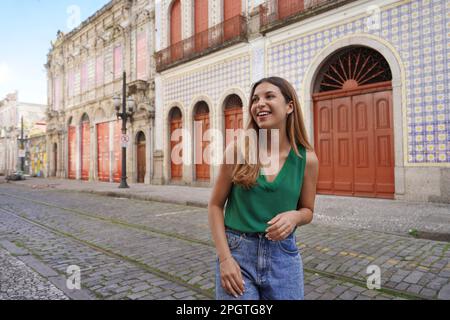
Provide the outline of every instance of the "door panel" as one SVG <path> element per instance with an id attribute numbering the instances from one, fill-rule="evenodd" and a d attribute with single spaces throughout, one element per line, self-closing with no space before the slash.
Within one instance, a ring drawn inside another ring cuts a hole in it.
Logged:
<path id="1" fill-rule="evenodd" d="M 182 45 L 172 46 L 181 42 L 182 38 L 181 17 L 181 2 L 176 0 L 172 6 L 171 13 L 170 30 L 171 52 L 171 60 L 174 61 L 180 59 L 182 56 Z"/>
<path id="2" fill-rule="evenodd" d="M 114 148 L 113 169 L 113 178 L 114 182 L 121 182 L 122 170 L 122 147 L 121 143 L 122 127 L 122 122 L 120 121 L 116 121 L 114 125 Z"/>
<path id="3" fill-rule="evenodd" d="M 195 121 L 202 122 L 202 130 L 195 132 L 196 146 L 201 144 L 201 148 L 195 148 L 196 158 L 196 162 L 202 162 L 196 165 L 196 179 L 200 181 L 210 181 L 210 165 L 206 163 L 204 158 L 205 152 L 209 144 L 209 141 L 204 141 L 203 136 L 207 130 L 209 130 L 210 126 L 209 113 L 205 113 L 203 114 L 199 114 L 195 116 Z"/>
<path id="4" fill-rule="evenodd" d="M 195 13 L 195 48 L 198 53 L 208 48 L 208 31 L 207 33 L 208 27 L 208 0 L 195 0 L 195 5 L 194 9 Z"/>
<path id="5" fill-rule="evenodd" d="M 146 148 L 145 141 L 138 144 L 137 149 L 137 159 L 138 179 L 138 183 L 144 183 L 145 181 L 146 167 Z"/>
<path id="6" fill-rule="evenodd" d="M 110 161 L 109 138 L 109 123 L 101 123 L 97 125 L 97 139 L 98 161 L 98 175 L 99 181 L 110 182 Z"/>
<path id="7" fill-rule="evenodd" d="M 183 165 L 181 164 L 175 164 L 172 160 L 172 156 L 171 158 L 171 179 L 175 181 L 181 180 L 183 175 Z M 182 129 L 182 120 L 181 118 L 179 119 L 172 119 L 171 122 L 170 127 L 171 137 L 174 132 L 174 131 L 178 129 Z M 182 137 L 180 137 L 179 141 L 171 141 L 171 155 L 174 148 L 183 141 Z M 181 150 L 180 155 L 182 158 L 183 154 L 183 150 Z"/>
<path id="8" fill-rule="evenodd" d="M 336 191 L 341 194 L 352 194 L 353 190 L 352 185 L 353 181 L 352 140 L 351 111 L 351 97 L 343 97 L 345 98 L 333 99 L 333 128 L 335 128 L 333 134 L 333 154 L 335 155 L 334 160 L 334 187 Z"/>
<path id="9" fill-rule="evenodd" d="M 68 173 L 69 179 L 76 179 L 76 127 L 71 126 L 68 133 L 69 135 L 69 147 L 68 145 L 69 152 L 68 156 L 69 168 Z"/>
<path id="10" fill-rule="evenodd" d="M 304 0 L 278 0 L 278 15 L 280 19 L 286 18 L 290 16 L 303 10 L 304 8 Z"/>
<path id="11" fill-rule="evenodd" d="M 241 30 L 240 31 L 241 26 L 240 21 L 237 17 L 241 14 L 242 10 L 241 5 L 241 0 L 224 0 L 224 40 L 226 41 L 230 39 L 239 35 Z"/>
<path id="12" fill-rule="evenodd" d="M 82 125 L 81 139 L 82 143 L 81 150 L 81 154 L 82 158 L 81 163 L 81 171 L 82 177 L 81 175 L 82 180 L 88 180 L 89 178 L 90 155 L 90 123 L 85 121 Z"/>
<path id="13" fill-rule="evenodd" d="M 334 173 L 333 160 L 333 150 L 332 127 L 333 124 L 332 119 L 332 100 L 324 100 L 315 102 L 315 108 L 314 112 L 315 118 L 315 126 L 316 130 L 315 132 L 316 150 L 319 161 L 320 168 L 317 189 L 318 187 L 318 192 L 325 193 L 330 193 L 334 189 L 333 180 Z"/>
<path id="14" fill-rule="evenodd" d="M 353 143 L 355 147 L 354 154 L 355 163 L 354 170 L 355 174 L 354 181 L 354 185 L 355 195 L 370 195 L 375 193 L 375 154 L 373 136 L 373 94 L 357 95 L 353 97 L 353 125 L 354 129 L 353 134 Z"/>
<path id="15" fill-rule="evenodd" d="M 384 197 L 391 197 L 395 190 L 394 167 L 395 166 L 394 153 L 393 121 L 392 108 L 392 96 L 391 92 L 376 92 L 373 97 L 374 101 L 375 133 L 375 150 L 377 157 L 376 161 L 377 193 Z"/>
<path id="16" fill-rule="evenodd" d="M 53 154 L 54 168 L 54 174 L 53 176 L 57 177 L 58 167 L 57 148 L 57 146 L 55 146 Z"/>
<path id="17" fill-rule="evenodd" d="M 243 129 L 243 112 L 241 107 L 233 107 L 225 109 L 225 139 L 226 137 L 225 144 L 226 142 L 225 147 L 232 141 L 232 136 L 231 138 L 228 134 L 227 136 L 227 130 L 233 130 L 235 131 L 239 129 Z"/>

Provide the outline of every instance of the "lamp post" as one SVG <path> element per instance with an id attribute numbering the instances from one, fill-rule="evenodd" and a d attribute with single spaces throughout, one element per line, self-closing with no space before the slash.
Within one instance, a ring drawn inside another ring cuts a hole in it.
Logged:
<path id="1" fill-rule="evenodd" d="M 123 141 L 123 139 L 127 134 L 126 124 L 128 120 L 132 121 L 132 117 L 135 111 L 135 102 L 131 97 L 127 99 L 126 90 L 126 72 L 123 72 L 123 80 L 122 97 L 116 95 L 113 99 L 117 117 L 118 119 L 122 119 L 122 173 L 121 182 L 119 188 L 124 189 L 130 188 L 127 183 L 126 168 L 126 151 L 127 147 Z M 120 112 L 121 106 L 122 108 L 122 112 Z"/>

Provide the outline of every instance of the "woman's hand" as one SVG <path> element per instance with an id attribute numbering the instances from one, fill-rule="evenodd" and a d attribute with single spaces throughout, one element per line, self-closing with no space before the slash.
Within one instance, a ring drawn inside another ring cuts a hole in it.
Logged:
<path id="1" fill-rule="evenodd" d="M 227 293 L 237 298 L 243 295 L 245 289 L 244 287 L 245 283 L 242 278 L 242 273 L 239 265 L 234 258 L 230 256 L 222 261 L 221 260 L 220 264 L 221 284 Z"/>
<path id="2" fill-rule="evenodd" d="M 294 231 L 295 227 L 299 224 L 300 218 L 300 211 L 290 211 L 278 215 L 268 223 L 270 227 L 266 231 L 266 238 L 273 241 L 280 241 L 285 239 Z"/>

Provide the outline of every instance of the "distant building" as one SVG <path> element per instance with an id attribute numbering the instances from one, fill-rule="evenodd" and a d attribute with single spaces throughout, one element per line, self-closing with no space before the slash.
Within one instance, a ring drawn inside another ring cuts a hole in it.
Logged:
<path id="1" fill-rule="evenodd" d="M 111 182 L 120 180 L 122 173 L 121 121 L 117 120 L 112 97 L 122 93 L 123 72 L 127 72 L 127 93 L 137 103 L 132 123 L 128 122 L 127 134 L 130 138 L 130 146 L 127 150 L 127 172 L 131 182 L 150 183 L 152 174 L 154 99 L 154 68 L 153 64 L 154 42 L 154 1 L 146 0 L 112 0 L 80 25 L 68 34 L 58 33 L 48 57 L 46 66 L 48 74 L 48 102 L 49 106 L 47 122 L 47 162 L 49 175 L 64 178 Z"/>
<path id="2" fill-rule="evenodd" d="M 46 133 L 46 122 L 37 122 L 29 129 L 29 136 L 27 141 L 27 145 L 29 164 L 29 175 L 36 177 L 48 177 L 48 169 L 47 160 L 48 156 L 47 152 Z"/>
<path id="3" fill-rule="evenodd" d="M 21 148 L 21 122 L 22 116 L 24 121 L 24 139 L 28 137 L 31 129 L 35 123 L 45 119 L 45 113 L 47 106 L 39 104 L 20 102 L 18 99 L 18 93 L 16 92 L 6 96 L 3 100 L 0 100 L 0 174 L 5 175 L 21 169 L 21 161 L 19 151 Z M 24 172 L 28 174 L 29 168 L 29 159 L 25 158 L 25 168 Z M 24 140 L 24 150 L 26 156 L 26 148 L 27 142 Z"/>

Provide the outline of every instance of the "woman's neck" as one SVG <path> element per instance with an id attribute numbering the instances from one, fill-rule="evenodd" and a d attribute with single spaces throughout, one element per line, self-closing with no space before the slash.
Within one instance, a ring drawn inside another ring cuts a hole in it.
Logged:
<path id="1" fill-rule="evenodd" d="M 268 150 L 272 150 L 272 139 L 278 139 L 278 150 L 274 150 L 279 152 L 280 154 L 284 151 L 290 150 L 290 143 L 286 133 L 285 130 L 281 131 L 282 130 L 277 131 L 280 133 L 277 135 L 272 135 L 272 131 L 268 129 L 267 138 L 267 148 Z"/>

